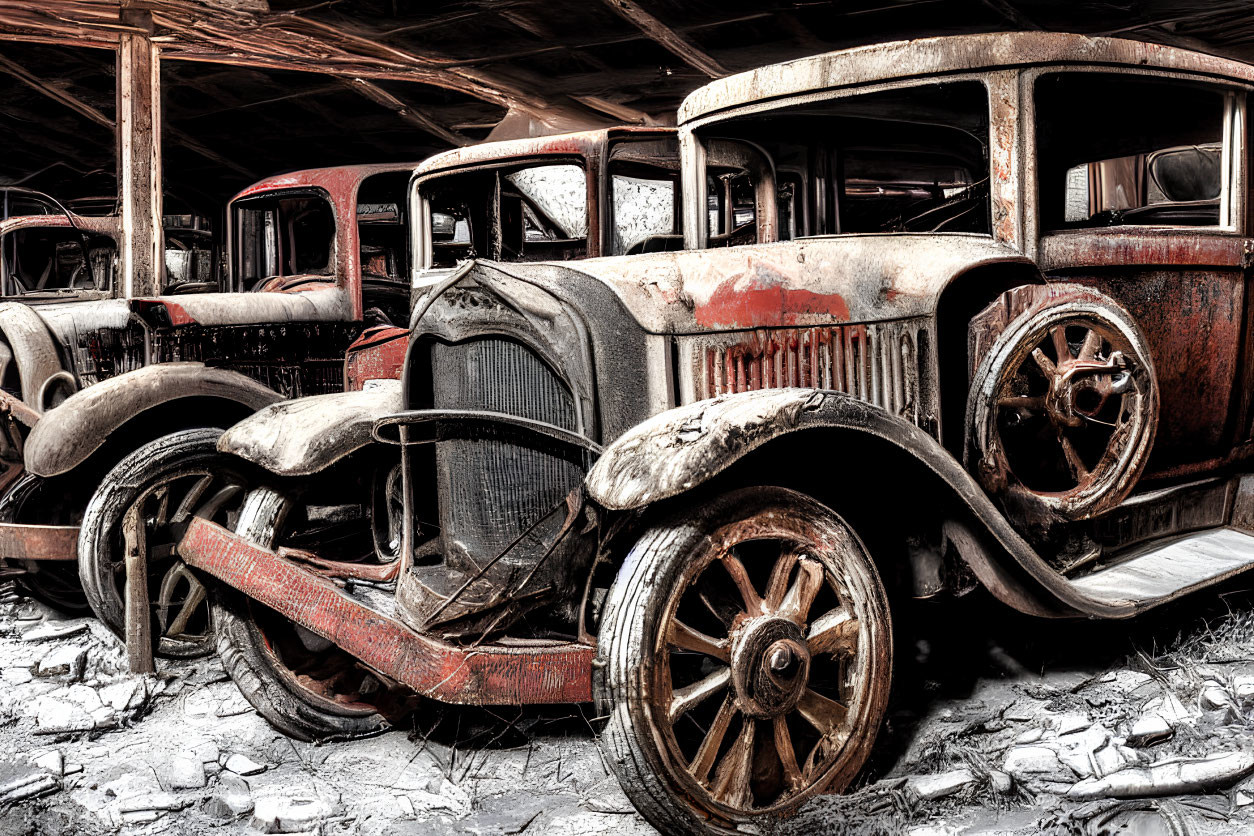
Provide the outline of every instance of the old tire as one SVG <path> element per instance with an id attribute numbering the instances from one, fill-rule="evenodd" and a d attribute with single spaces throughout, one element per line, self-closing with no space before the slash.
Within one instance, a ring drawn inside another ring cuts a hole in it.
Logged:
<path id="1" fill-rule="evenodd" d="M 1147 462 L 1157 426 L 1159 398 L 1156 376 L 1147 340 L 1131 316 L 1114 300 L 1088 287 L 1057 285 L 1039 290 L 1035 301 L 1013 320 L 995 340 L 973 375 L 967 413 L 967 465 L 985 489 L 1016 517 L 1031 523 L 1089 519 L 1116 507 L 1134 487 Z"/>
<path id="2" fill-rule="evenodd" d="M 21 562 L 28 572 L 19 578 L 18 583 L 23 592 L 41 603 L 65 613 L 75 615 L 90 612 L 89 604 L 80 583 L 76 564 L 72 561 L 26 560 Z M 40 524 L 70 524 L 70 516 L 62 503 L 48 502 L 44 492 L 49 490 L 46 480 L 25 472 L 0 498 L 0 521 Z"/>
<path id="3" fill-rule="evenodd" d="M 215 428 L 198 428 L 174 433 L 152 441 L 129 454 L 107 473 L 86 507 L 79 537 L 79 575 L 87 600 L 96 616 L 119 637 L 125 634 L 125 578 L 123 522 L 127 512 L 140 502 L 149 559 L 149 592 L 154 612 L 153 636 L 158 637 L 154 650 L 159 655 L 172 658 L 193 658 L 213 652 L 212 622 L 203 586 L 173 551 L 189 520 L 199 515 L 228 524 L 243 497 L 248 475 L 244 461 L 217 452 L 216 443 L 223 430 Z"/>
<path id="4" fill-rule="evenodd" d="M 600 715 L 610 717 L 603 738 L 621 785 L 645 817 L 663 833 L 732 833 L 761 819 L 789 815 L 814 794 L 845 789 L 864 766 L 886 711 L 892 675 L 892 631 L 885 589 L 864 545 L 837 514 L 806 496 L 782 488 L 764 487 L 738 490 L 668 518 L 648 530 L 631 549 L 609 595 L 601 624 L 595 690 Z"/>
<path id="5" fill-rule="evenodd" d="M 346 669 L 352 667 L 352 658 L 327 641 L 297 627 L 270 609 L 223 585 L 216 585 L 210 593 L 219 655 L 223 665 L 247 701 L 275 728 L 296 739 L 314 741 L 360 737 L 389 730 L 392 724 L 371 703 L 336 700 L 319 687 L 320 680 L 294 669 L 285 648 L 307 649 L 310 655 Z M 276 490 L 260 489 L 248 494 L 236 531 L 256 544 L 271 548 L 276 543 L 288 509 L 288 501 Z"/>

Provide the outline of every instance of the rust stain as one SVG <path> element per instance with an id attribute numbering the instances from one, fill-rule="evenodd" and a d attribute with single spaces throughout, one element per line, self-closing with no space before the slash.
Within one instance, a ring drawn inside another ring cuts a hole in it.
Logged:
<path id="1" fill-rule="evenodd" d="M 0 557 L 12 559 L 76 561 L 79 526 L 37 525 L 32 524 L 0 523 Z"/>

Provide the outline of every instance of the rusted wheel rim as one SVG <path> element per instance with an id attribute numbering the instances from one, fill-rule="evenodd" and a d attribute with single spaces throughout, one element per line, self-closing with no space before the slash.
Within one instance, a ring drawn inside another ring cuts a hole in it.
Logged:
<path id="1" fill-rule="evenodd" d="M 389 689 L 383 682 L 356 659 L 327 640 L 294 624 L 271 610 L 249 601 L 254 623 L 261 632 L 272 669 L 296 692 L 313 706 L 329 713 L 345 716 L 366 716 L 378 713 Z"/>
<path id="2" fill-rule="evenodd" d="M 1032 331 L 1009 358 L 996 382 L 992 412 L 994 441 L 980 465 L 987 482 L 1002 483 L 1009 489 L 1048 498 L 1056 508 L 1085 507 L 1087 500 L 1105 493 L 1118 499 L 1124 493 L 1115 486 L 1128 470 L 1128 458 L 1146 429 L 1152 384 L 1144 362 L 1127 334 L 1111 323 L 1095 317 L 1069 316 Z"/>
<path id="3" fill-rule="evenodd" d="M 159 638 L 164 643 L 184 647 L 207 647 L 213 638 L 206 589 L 177 555 L 177 545 L 192 518 L 198 516 L 232 524 L 235 500 L 243 496 L 243 484 L 230 473 L 213 473 L 206 469 L 191 469 L 160 479 L 137 498 L 135 505 L 144 529 L 143 536 L 148 565 L 149 595 L 156 619 Z M 117 595 L 124 600 L 126 576 L 124 560 L 120 558 L 127 551 L 126 532 L 119 535 L 123 548 L 112 567 Z"/>
<path id="4" fill-rule="evenodd" d="M 668 602 L 658 629 L 649 679 L 655 699 L 647 712 L 655 733 L 663 742 L 662 758 L 672 778 L 698 807 L 732 821 L 793 808 L 815 792 L 843 789 L 863 765 L 886 701 L 891 639 L 883 588 L 866 571 L 870 564 L 860 544 L 847 530 L 776 510 L 719 528 L 708 540 L 708 550 L 687 567 Z"/>

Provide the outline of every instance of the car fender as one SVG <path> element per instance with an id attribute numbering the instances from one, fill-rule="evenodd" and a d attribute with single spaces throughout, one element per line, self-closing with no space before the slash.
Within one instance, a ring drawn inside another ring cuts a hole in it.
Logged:
<path id="1" fill-rule="evenodd" d="M 368 390 L 313 396 L 272 404 L 239 422 L 221 436 L 217 448 L 222 452 L 237 456 L 280 476 L 306 476 L 320 471 L 352 453 L 373 442 L 372 430 L 377 420 L 402 410 L 401 381 L 378 381 Z"/>
<path id="2" fill-rule="evenodd" d="M 684 494 L 715 478 L 749 453 L 792 433 L 825 428 L 846 431 L 855 436 L 874 437 L 901 449 L 938 478 L 971 515 L 975 530 L 946 525 L 946 534 L 980 581 L 1002 600 L 1020 610 L 1041 615 L 1086 615 L 1117 618 L 1133 616 L 1138 609 L 1092 598 L 1075 589 L 1045 561 L 1015 529 L 968 472 L 937 440 L 911 423 L 880 408 L 840 392 L 809 389 L 777 389 L 732 394 L 671 409 L 636 426 L 611 443 L 586 477 L 588 497 L 609 511 L 638 511 L 649 505 Z"/>
<path id="3" fill-rule="evenodd" d="M 139 414 L 160 405 L 187 398 L 210 398 L 233 402 L 254 410 L 281 400 L 281 394 L 238 372 L 194 362 L 179 362 L 150 365 L 106 380 L 75 393 L 54 409 L 47 412 L 31 432 L 25 444 L 25 468 L 40 477 L 51 477 L 69 472 L 87 459 L 118 429 Z"/>
<path id="4" fill-rule="evenodd" d="M 44 319 L 28 305 L 16 302 L 0 303 L 0 331 L 5 345 L 0 348 L 0 377 L 4 371 L 3 367 L 11 362 L 16 363 L 23 402 L 37 411 L 42 411 L 43 407 L 40 396 L 46 381 L 64 371 L 55 344 Z M 3 356 L 5 348 L 9 356 Z"/>

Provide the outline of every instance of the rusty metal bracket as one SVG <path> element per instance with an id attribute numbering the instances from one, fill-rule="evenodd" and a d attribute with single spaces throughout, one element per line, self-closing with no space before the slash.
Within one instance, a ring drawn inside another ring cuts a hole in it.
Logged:
<path id="1" fill-rule="evenodd" d="M 591 671 L 595 647 L 589 644 L 561 642 L 526 647 L 493 645 L 463 647 L 416 632 L 400 622 L 359 603 L 329 581 L 209 521 L 195 517 L 177 548 L 186 564 L 210 574 L 303 627 L 331 641 L 372 668 L 430 698 L 454 704 L 501 705 L 580 703 L 592 700 Z"/>

